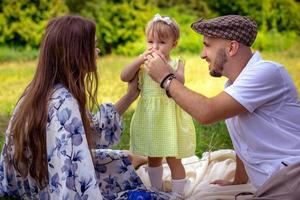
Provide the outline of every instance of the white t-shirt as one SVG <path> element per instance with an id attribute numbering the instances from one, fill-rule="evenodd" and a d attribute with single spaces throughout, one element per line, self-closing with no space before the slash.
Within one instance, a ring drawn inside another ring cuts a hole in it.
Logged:
<path id="1" fill-rule="evenodd" d="M 281 162 L 289 164 L 300 161 L 300 105 L 297 90 L 286 70 L 281 64 L 263 60 L 257 51 L 249 61 L 246 66 L 237 78 L 232 84 L 228 81 L 225 86 L 225 91 L 247 109 L 247 113 L 226 119 L 226 124 L 230 134 L 236 152 L 243 162 L 250 180 L 255 187 L 259 187 L 275 172 L 285 166 Z"/>

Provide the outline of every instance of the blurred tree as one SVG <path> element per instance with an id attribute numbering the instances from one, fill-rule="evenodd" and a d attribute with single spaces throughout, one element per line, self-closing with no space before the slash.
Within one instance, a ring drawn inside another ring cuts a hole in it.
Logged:
<path id="1" fill-rule="evenodd" d="M 168 0 L 170 1 L 162 0 L 149 0 L 148 2 L 157 7 L 161 9 L 171 9 L 175 7 L 179 8 L 180 11 L 184 13 L 189 13 L 195 15 L 199 18 L 200 17 L 208 17 L 212 15 L 212 13 L 205 0 Z"/>
<path id="2" fill-rule="evenodd" d="M 74 6 L 69 6 L 69 10 L 95 20 L 97 25 L 97 36 L 102 54 L 118 53 L 129 55 L 136 55 L 145 49 L 144 40 L 144 29 L 148 21 L 152 18 L 155 13 L 160 13 L 163 15 L 169 15 L 178 21 L 184 24 L 185 29 L 190 29 L 190 23 L 200 17 L 207 17 L 213 15 L 204 0 L 176 0 L 171 1 L 159 0 L 89 0 L 84 3 L 80 3 L 79 0 L 66 0 L 68 6 L 78 1 L 78 5 Z"/>
<path id="3" fill-rule="evenodd" d="M 299 33 L 300 35 L 300 4 L 296 2 L 293 0 L 264 0 L 266 1 L 262 1 L 262 7 L 263 19 L 262 17 L 263 24 L 262 29 L 265 31 L 271 30 L 280 31 L 288 31 L 293 30 Z"/>
<path id="4" fill-rule="evenodd" d="M 240 0 L 234 0 L 236 1 L 228 0 L 207 0 L 209 7 L 220 15 L 237 14 L 249 16 L 256 20 L 261 30 L 266 31 L 270 30 L 281 31 L 293 30 L 300 33 L 300 7 L 299 3 L 294 0 L 263 0 L 265 1 L 257 0 L 246 0 L 248 1 Z"/>
<path id="5" fill-rule="evenodd" d="M 93 19 L 97 25 L 97 36 L 102 54 L 118 53 L 130 55 L 135 55 L 144 50 L 144 29 L 148 21 L 152 18 L 155 13 L 159 13 L 163 15 L 168 15 L 175 19 L 181 27 L 182 35 L 181 45 L 177 49 L 184 51 L 197 51 L 193 42 L 197 35 L 192 35 L 190 27 L 191 23 L 199 18 L 208 18 L 216 16 L 231 14 L 239 14 L 249 16 L 255 19 L 263 32 L 271 31 L 294 31 L 300 35 L 300 0 L 234 0 L 168 0 L 84 0 L 0 0 L 0 45 L 35 47 L 39 45 L 42 33 L 49 19 L 67 12 L 74 14 L 78 14 Z"/>
<path id="6" fill-rule="evenodd" d="M 99 43 L 99 46 L 103 54 L 108 54 L 118 50 L 118 48 L 124 46 L 129 43 L 138 40 L 143 37 L 144 31 L 145 26 L 147 21 L 151 18 L 153 14 L 155 9 L 148 4 L 142 0 L 92 0 L 87 2 L 85 6 L 81 11 L 80 14 L 95 20 L 97 25 L 97 35 Z"/>
<path id="7" fill-rule="evenodd" d="M 80 13 L 82 9 L 84 9 L 87 2 L 90 2 L 94 0 L 83 0 L 85 1 L 81 0 L 65 0 L 66 5 L 68 8 L 70 13 L 73 14 L 78 14 Z"/>
<path id="8" fill-rule="evenodd" d="M 4 12 L 3 11 L 3 1 L 1 0 L 0 3 L 0 13 Z"/>
<path id="9" fill-rule="evenodd" d="M 63 13 L 67 11 L 67 7 L 65 5 L 63 0 L 1 0 L 0 7 L 1 12 L 0 15 L 0 44 L 3 44 L 13 46 L 17 46 L 36 47 L 39 45 L 42 35 L 44 29 L 48 20 L 52 17 L 56 16 Z"/>

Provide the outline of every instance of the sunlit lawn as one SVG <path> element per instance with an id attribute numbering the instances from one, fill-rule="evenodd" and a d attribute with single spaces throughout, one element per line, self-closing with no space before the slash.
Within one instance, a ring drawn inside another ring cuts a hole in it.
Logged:
<path id="1" fill-rule="evenodd" d="M 1 135 L 0 142 L 2 147 L 3 139 L 3 135 L 7 125 L 10 116 L 16 102 L 24 89 L 31 79 L 35 70 L 36 61 L 32 61 L 28 62 L 13 62 L 0 64 L 0 131 Z M 99 102 L 115 102 L 126 92 L 126 84 L 120 81 L 119 75 L 122 68 L 133 59 L 129 57 L 113 56 L 109 56 L 105 57 L 101 57 L 98 61 L 98 65 L 100 81 L 99 92 Z M 211 78 L 208 74 L 207 64 L 196 55 L 185 55 L 183 56 L 186 61 L 186 86 L 196 91 L 208 96 L 213 96 L 222 91 L 225 80 L 225 78 Z M 203 126 L 195 122 L 197 133 L 197 155 L 201 155 L 202 152 L 210 150 L 209 145 L 212 150 L 223 148 L 232 148 L 231 143 L 225 126 L 223 122 L 209 126 Z M 300 59 L 298 55 L 292 54 L 289 52 L 282 52 L 280 53 L 264 53 L 263 55 L 266 59 L 270 59 L 284 64 L 290 73 L 299 91 L 300 91 Z M 123 117 L 125 130 L 120 145 L 115 148 L 127 149 L 129 146 L 129 137 L 128 132 L 130 119 L 134 110 L 135 104 L 133 104 Z"/>

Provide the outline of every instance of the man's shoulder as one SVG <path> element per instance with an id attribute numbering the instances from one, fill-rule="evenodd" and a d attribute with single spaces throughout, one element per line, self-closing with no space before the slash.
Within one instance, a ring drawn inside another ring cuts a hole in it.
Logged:
<path id="1" fill-rule="evenodd" d="M 274 61 L 266 60 L 261 59 L 261 60 L 258 61 L 254 63 L 253 64 L 254 67 L 261 68 L 261 67 L 266 68 L 272 69 L 273 68 L 275 69 L 283 67 L 283 65 Z"/>
<path id="2" fill-rule="evenodd" d="M 284 66 L 274 61 L 259 59 L 258 59 L 254 62 L 253 62 L 246 67 L 243 71 L 239 77 L 235 82 L 235 84 L 239 83 L 240 84 L 245 84 L 248 86 L 252 82 L 258 83 L 256 82 L 258 82 L 262 84 L 277 84 L 278 82 L 282 77 L 282 72 L 285 71 Z M 255 85 L 257 84 L 252 84 Z"/>
<path id="3" fill-rule="evenodd" d="M 261 59 L 251 65 L 248 69 L 246 73 L 247 75 L 251 74 L 255 76 L 256 77 L 261 77 L 264 79 L 268 77 L 271 78 L 271 77 L 275 77 L 279 78 L 278 75 L 279 77 L 281 73 L 284 68 L 282 64 L 273 61 Z"/>

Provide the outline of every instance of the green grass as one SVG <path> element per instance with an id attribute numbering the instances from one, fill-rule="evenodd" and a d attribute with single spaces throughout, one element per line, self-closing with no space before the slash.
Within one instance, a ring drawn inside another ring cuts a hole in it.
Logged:
<path id="1" fill-rule="evenodd" d="M 31 79 L 35 70 L 36 61 L 26 61 L 22 62 L 8 62 L 0 64 L 0 139 L 0 147 L 3 143 L 3 135 L 8 123 L 11 114 L 16 102 L 24 89 Z M 119 75 L 122 69 L 127 63 L 131 62 L 133 58 L 120 56 L 108 56 L 102 57 L 98 60 L 98 66 L 100 82 L 99 85 L 99 102 L 115 102 L 126 92 L 126 84 L 119 80 Z M 206 62 L 200 59 L 198 55 L 191 55 L 187 54 L 183 56 L 186 61 L 186 86 L 209 97 L 216 95 L 223 90 L 223 86 L 226 80 L 225 78 L 213 78 L 209 76 Z M 196 153 L 199 157 L 205 151 L 214 150 L 222 148 L 233 148 L 224 122 L 217 123 L 213 125 L 207 126 L 200 125 L 199 123 L 195 122 L 197 138 L 197 148 Z M 264 58 L 276 61 L 285 65 L 300 92 L 300 59 L 296 46 L 295 49 L 283 52 L 273 53 L 263 53 Z M 120 144 L 115 148 L 124 149 L 129 149 L 129 128 L 130 120 L 136 105 L 136 101 L 123 116 L 124 124 L 125 129 Z"/>
<path id="2" fill-rule="evenodd" d="M 0 46 L 0 63 L 4 62 L 15 61 L 26 61 L 36 59 L 38 55 L 38 49 L 32 48 L 16 47 L 18 48 L 5 46 Z"/>

